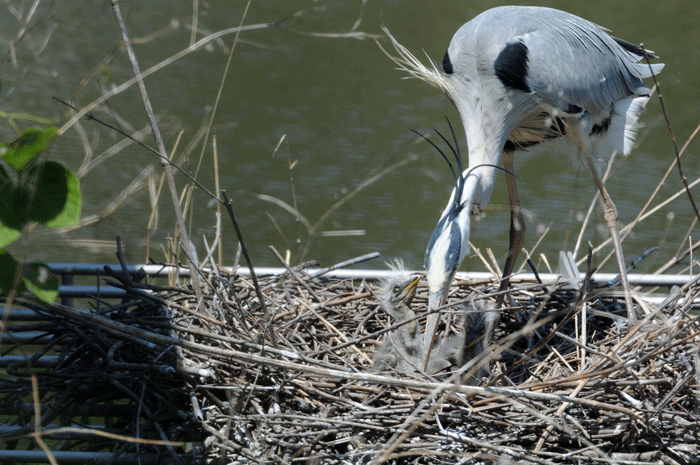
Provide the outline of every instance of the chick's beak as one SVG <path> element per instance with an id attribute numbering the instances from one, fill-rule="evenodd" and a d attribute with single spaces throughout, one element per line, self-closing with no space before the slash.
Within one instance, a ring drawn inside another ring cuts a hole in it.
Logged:
<path id="1" fill-rule="evenodd" d="M 402 289 L 401 294 L 406 295 L 405 302 L 408 304 L 410 304 L 415 296 L 417 290 L 417 286 L 420 280 L 420 275 L 411 281 Z"/>

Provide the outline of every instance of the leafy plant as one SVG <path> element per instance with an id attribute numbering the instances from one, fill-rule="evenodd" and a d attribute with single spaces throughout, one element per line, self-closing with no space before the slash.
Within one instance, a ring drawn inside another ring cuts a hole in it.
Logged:
<path id="1" fill-rule="evenodd" d="M 34 128 L 26 130 L 20 135 L 8 144 L 0 144 L 0 291 L 8 294 L 14 289 L 17 294 L 27 289 L 44 302 L 51 302 L 57 297 L 59 280 L 55 275 L 51 274 L 47 266 L 39 263 L 23 264 L 14 259 L 5 249 L 20 237 L 26 226 L 31 223 L 43 224 L 49 227 L 64 227 L 79 222 L 82 200 L 78 178 L 73 172 L 57 162 L 43 160 L 41 155 L 57 136 L 56 128 L 51 127 L 41 129 Z"/>

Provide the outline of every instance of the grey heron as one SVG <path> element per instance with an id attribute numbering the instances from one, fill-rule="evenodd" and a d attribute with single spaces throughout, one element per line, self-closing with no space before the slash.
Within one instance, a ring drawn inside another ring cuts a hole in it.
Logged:
<path id="1" fill-rule="evenodd" d="M 605 204 L 604 216 L 612 237 L 629 319 L 636 320 L 619 235 L 616 209 L 602 182 L 597 166 L 615 151 L 626 155 L 631 151 L 637 127 L 637 120 L 650 91 L 641 80 L 662 71 L 663 64 L 648 65 L 640 62 L 646 55 L 642 48 L 607 34 L 604 29 L 575 15 L 545 7 L 504 6 L 487 10 L 462 26 L 451 40 L 440 69 L 432 63 L 430 67 L 423 65 L 384 28 L 399 56 L 389 55 L 399 68 L 441 90 L 456 107 L 463 122 L 468 145 L 470 168 L 488 164 L 497 165 L 502 158 L 505 170 L 513 172 L 513 152 L 563 135 L 573 142 L 588 166 Z M 481 166 L 465 178 L 460 197 L 455 199 L 456 187 L 430 239 L 425 260 L 429 290 L 429 310 L 433 311 L 444 304 L 453 278 L 469 247 L 470 213 L 479 212 L 487 206 L 494 187 L 497 171 L 493 167 Z M 524 238 L 524 224 L 514 175 L 506 174 L 511 213 L 510 245 L 503 273 L 502 289 L 505 288 Z M 433 312 L 429 316 L 425 336 L 427 348 L 431 346 L 439 316 Z"/>
<path id="2" fill-rule="evenodd" d="M 383 280 L 377 293 L 381 308 L 397 323 L 405 323 L 386 335 L 373 358 L 372 364 L 373 368 L 379 370 L 394 369 L 401 373 L 410 373 L 421 369 L 423 353 L 423 335 L 415 313 L 410 306 L 415 295 L 420 277 L 407 270 L 402 261 L 398 260 L 388 264 L 390 268 L 394 273 L 389 277 Z"/>

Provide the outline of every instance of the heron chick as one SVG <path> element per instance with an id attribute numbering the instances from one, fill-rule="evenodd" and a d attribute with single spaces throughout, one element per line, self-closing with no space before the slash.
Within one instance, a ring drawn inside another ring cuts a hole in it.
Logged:
<path id="1" fill-rule="evenodd" d="M 420 369 L 423 352 L 423 337 L 420 326 L 415 313 L 410 306 L 415 295 L 420 277 L 415 275 L 408 271 L 402 261 L 397 260 L 389 264 L 390 269 L 395 272 L 389 277 L 383 280 L 377 294 L 382 309 L 397 323 L 402 325 L 386 334 L 373 358 L 372 365 L 374 369 L 381 370 L 394 369 L 401 373 L 411 373 Z"/>
<path id="2" fill-rule="evenodd" d="M 453 335 L 438 343 L 434 355 L 428 363 L 428 370 L 432 373 L 451 366 L 460 368 L 472 361 L 474 366 L 467 372 L 471 375 L 465 380 L 465 384 L 477 384 L 483 378 L 488 377 L 490 373 L 488 352 L 492 341 L 493 335 L 499 316 L 495 304 L 491 302 L 480 301 L 457 307 L 457 312 L 463 314 L 463 322 L 464 332 Z"/>

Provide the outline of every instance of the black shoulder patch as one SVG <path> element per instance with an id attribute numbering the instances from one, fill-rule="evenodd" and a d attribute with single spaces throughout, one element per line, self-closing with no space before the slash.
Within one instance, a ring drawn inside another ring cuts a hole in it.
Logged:
<path id="1" fill-rule="evenodd" d="M 531 92 L 527 85 L 526 80 L 528 68 L 528 51 L 527 46 L 521 41 L 513 43 L 507 44 L 496 59 L 494 63 L 495 74 L 504 86 L 527 92 Z"/>
<path id="2" fill-rule="evenodd" d="M 443 58 L 442 67 L 444 72 L 449 75 L 454 73 L 452 72 L 454 72 L 452 63 L 451 62 L 448 51 L 447 50 Z"/>

